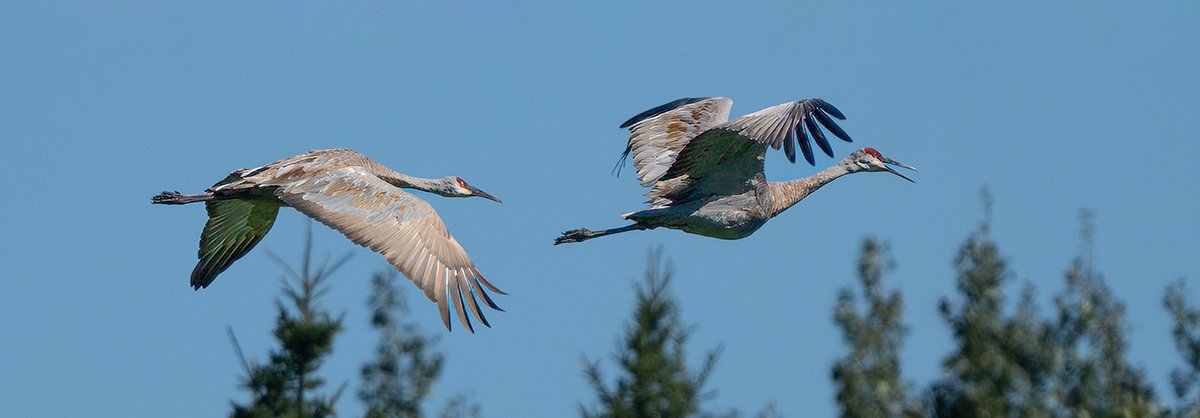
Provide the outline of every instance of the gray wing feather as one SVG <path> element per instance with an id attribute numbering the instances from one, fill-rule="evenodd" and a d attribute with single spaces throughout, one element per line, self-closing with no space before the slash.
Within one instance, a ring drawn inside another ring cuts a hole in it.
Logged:
<path id="1" fill-rule="evenodd" d="M 738 133 L 753 141 L 777 149 L 783 146 L 790 160 L 794 162 L 794 145 L 784 141 L 798 140 L 807 160 L 811 164 L 815 164 L 811 151 L 811 145 L 806 142 L 810 136 L 828 156 L 833 156 L 832 150 L 817 122 L 839 138 L 847 142 L 853 141 L 828 115 L 844 120 L 842 113 L 832 105 L 817 97 L 773 106 L 741 117 L 716 127 Z M 809 135 L 804 135 L 807 128 Z"/>
<path id="2" fill-rule="evenodd" d="M 406 192 L 387 183 L 360 167 L 344 167 L 281 186 L 276 193 L 284 202 L 305 214 L 339 231 L 352 241 L 383 255 L 389 263 L 425 292 L 428 298 L 437 304 L 444 324 L 450 329 L 449 306 L 451 296 L 456 299 L 456 311 L 461 323 L 472 333 L 473 329 L 462 300 L 481 296 L 490 307 L 500 310 L 479 287 L 478 282 L 486 283 L 489 289 L 503 294 L 478 273 L 466 252 L 449 233 L 432 207 L 427 203 Z M 480 322 L 490 326 L 473 299 L 471 311 Z"/>

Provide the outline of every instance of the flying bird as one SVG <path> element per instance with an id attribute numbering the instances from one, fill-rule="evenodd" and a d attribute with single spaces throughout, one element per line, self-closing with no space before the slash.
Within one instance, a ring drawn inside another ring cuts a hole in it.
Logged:
<path id="1" fill-rule="evenodd" d="M 817 97 L 778 105 L 727 122 L 732 100 L 722 97 L 679 99 L 640 113 L 619 126 L 631 131 L 628 144 L 615 170 L 620 170 L 627 156 L 632 155 L 635 170 L 642 185 L 652 188 L 646 195 L 651 208 L 621 215 L 634 223 L 621 227 L 596 231 L 581 229 L 564 232 L 554 244 L 571 243 L 624 232 L 662 227 L 723 239 L 740 239 L 750 235 L 771 219 L 824 185 L 844 175 L 859 172 L 889 172 L 912 182 L 889 165 L 916 171 L 917 169 L 886 157 L 871 147 L 860 148 L 838 163 L 810 177 L 791 181 L 768 182 L 763 174 L 766 148 L 783 149 L 788 160 L 795 163 L 797 144 L 808 163 L 815 165 L 810 137 L 825 154 L 832 157 L 833 151 L 821 127 L 848 143 L 853 140 L 831 119 L 845 120 L 844 115 L 834 106 Z"/>
<path id="2" fill-rule="evenodd" d="M 453 301 L 459 319 L 468 330 L 474 332 L 466 308 L 484 325 L 491 327 L 479 306 L 477 298 L 493 309 L 502 311 L 483 288 L 505 294 L 485 279 L 430 205 L 402 189 L 414 189 L 449 197 L 481 197 L 500 202 L 497 198 L 454 176 L 432 179 L 412 177 L 389 169 L 359 153 L 348 149 L 315 150 L 255 168 L 236 170 L 200 195 L 183 195 L 178 192 L 164 192 L 151 198 L 154 204 L 182 204 L 204 202 L 209 218 L 201 235 L 198 262 L 191 275 L 191 284 L 196 290 L 206 287 L 235 261 L 252 249 L 270 231 L 280 207 L 288 206 L 342 233 L 353 242 L 383 255 L 391 265 L 408 278 L 438 305 L 444 325 L 450 330 L 449 304 Z"/>

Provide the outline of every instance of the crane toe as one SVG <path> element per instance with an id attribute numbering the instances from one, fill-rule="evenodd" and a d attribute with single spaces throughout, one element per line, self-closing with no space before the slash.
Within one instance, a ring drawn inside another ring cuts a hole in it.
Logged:
<path id="1" fill-rule="evenodd" d="M 592 237 L 594 233 L 586 228 L 582 228 L 563 232 L 561 236 L 555 239 L 554 245 L 565 243 L 581 242 Z"/>

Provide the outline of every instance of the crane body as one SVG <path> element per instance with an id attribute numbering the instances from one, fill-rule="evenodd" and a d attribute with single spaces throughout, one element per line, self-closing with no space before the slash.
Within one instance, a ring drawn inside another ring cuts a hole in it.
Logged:
<path id="1" fill-rule="evenodd" d="M 748 236 L 765 224 L 767 219 L 765 208 L 760 201 L 760 196 L 765 196 L 755 190 L 738 195 L 730 196 L 709 197 L 661 208 L 653 208 L 623 215 L 624 219 L 631 220 L 639 224 L 678 229 L 689 233 L 723 239 L 740 239 Z"/>
<path id="2" fill-rule="evenodd" d="M 477 298 L 493 309 L 500 310 L 484 289 L 504 294 L 480 274 L 459 243 L 451 236 L 430 204 L 401 189 L 414 189 L 449 197 L 480 197 L 501 201 L 453 176 L 434 179 L 412 177 L 387 168 L 359 153 L 348 149 L 315 150 L 256 168 L 236 170 L 200 195 L 183 195 L 178 192 L 164 192 L 151 198 L 154 204 L 183 204 L 204 202 L 209 216 L 200 240 L 199 261 L 191 274 L 191 285 L 196 289 L 204 288 L 235 261 L 247 253 L 269 232 L 280 207 L 291 207 L 339 231 L 352 241 L 383 255 L 390 264 L 423 290 L 430 300 L 438 304 L 444 324 L 450 329 L 449 311 L 452 300 L 460 320 L 468 330 L 473 330 L 467 312 L 467 308 L 485 325 L 490 326 L 480 308 Z"/>
<path id="3" fill-rule="evenodd" d="M 886 157 L 870 146 L 859 149 L 836 164 L 812 176 L 792 181 L 769 182 L 764 175 L 764 162 L 767 148 L 783 149 L 790 162 L 795 162 L 795 149 L 798 144 L 807 161 L 814 162 L 810 136 L 828 156 L 834 154 L 820 126 L 849 143 L 851 139 L 830 117 L 845 119 L 840 111 L 821 99 L 808 99 L 779 105 L 726 122 L 732 100 L 717 97 L 680 99 L 641 113 L 620 126 L 631 130 L 629 143 L 617 168 L 631 154 L 642 185 L 652 187 L 647 194 L 650 209 L 624 214 L 623 218 L 635 222 L 624 227 L 595 231 L 582 228 L 565 232 L 555 240 L 555 244 L 577 242 L 618 233 L 662 227 L 722 239 L 740 239 L 751 235 L 767 222 L 826 184 L 847 174 L 866 171 L 887 171 L 911 181 L 887 165 L 916 170 Z"/>

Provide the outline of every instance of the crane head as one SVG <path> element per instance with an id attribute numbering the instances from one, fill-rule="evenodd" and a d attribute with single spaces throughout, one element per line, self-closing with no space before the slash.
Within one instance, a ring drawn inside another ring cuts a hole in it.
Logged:
<path id="1" fill-rule="evenodd" d="M 916 168 L 884 156 L 873 147 L 865 147 L 850 155 L 846 160 L 849 169 L 853 172 L 862 171 L 875 172 L 884 171 L 889 172 L 914 183 L 916 182 L 895 170 L 890 166 L 894 166 L 914 171 L 918 171 Z"/>
<path id="2" fill-rule="evenodd" d="M 442 179 L 450 186 L 446 188 L 448 192 L 442 195 L 449 197 L 482 197 L 502 204 L 500 199 L 469 184 L 464 180 L 459 177 L 452 176 Z"/>

